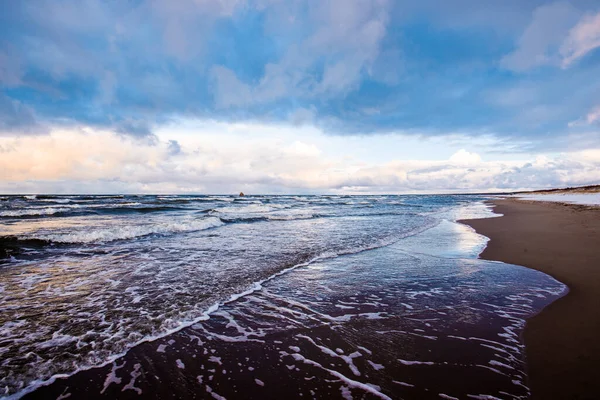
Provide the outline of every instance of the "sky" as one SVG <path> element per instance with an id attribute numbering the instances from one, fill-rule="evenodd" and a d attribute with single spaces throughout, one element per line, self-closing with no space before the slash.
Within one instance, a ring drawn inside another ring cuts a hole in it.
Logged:
<path id="1" fill-rule="evenodd" d="M 0 0 L 0 193 L 336 193 L 440 193 L 505 191 L 600 184 L 600 3 L 596 0 L 561 2 L 534 0 L 419 0 L 127 0 Z"/>

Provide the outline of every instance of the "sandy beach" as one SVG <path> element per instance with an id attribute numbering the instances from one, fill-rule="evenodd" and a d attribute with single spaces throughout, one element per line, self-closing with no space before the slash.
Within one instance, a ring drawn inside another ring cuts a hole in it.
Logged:
<path id="1" fill-rule="evenodd" d="M 596 399 L 600 390 L 600 382 L 598 378 L 598 362 L 600 358 L 600 343 L 598 337 L 600 323 L 600 208 L 554 203 L 508 200 L 493 200 L 495 212 L 505 215 L 499 218 L 461 221 L 491 239 L 480 258 L 526 266 L 549 274 L 569 287 L 569 293 L 546 308 L 536 316 L 528 320 L 524 334 L 528 367 L 529 384 L 534 399 Z"/>

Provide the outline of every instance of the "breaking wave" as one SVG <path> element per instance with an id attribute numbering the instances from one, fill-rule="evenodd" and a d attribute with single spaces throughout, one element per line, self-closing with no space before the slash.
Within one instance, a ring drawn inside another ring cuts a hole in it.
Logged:
<path id="1" fill-rule="evenodd" d="M 34 239 L 53 242 L 54 243 L 99 243 L 131 239 L 145 236 L 153 234 L 164 234 L 188 232 L 203 230 L 218 227 L 225 224 L 218 218 L 214 217 L 209 217 L 204 219 L 181 222 L 167 222 L 133 226 L 129 225 L 94 228 L 90 228 L 85 230 L 67 233 L 60 233 L 36 234 L 35 237 L 25 237 L 25 239 Z"/>

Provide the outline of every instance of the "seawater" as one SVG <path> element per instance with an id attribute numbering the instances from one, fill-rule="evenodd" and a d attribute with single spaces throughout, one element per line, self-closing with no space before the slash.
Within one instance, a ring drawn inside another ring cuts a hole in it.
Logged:
<path id="1" fill-rule="evenodd" d="M 250 351 L 252 343 L 270 343 L 274 359 L 280 360 L 283 372 L 291 360 L 308 368 L 319 369 L 339 384 L 332 391 L 346 397 L 355 392 L 387 397 L 416 388 L 434 390 L 448 396 L 458 390 L 450 383 L 423 382 L 423 373 L 407 373 L 406 368 L 430 368 L 433 375 L 450 377 L 465 369 L 491 373 L 497 381 L 485 395 L 508 393 L 516 397 L 529 394 L 525 382 L 523 347 L 519 336 L 528 317 L 565 292 L 564 286 L 543 274 L 520 267 L 476 259 L 487 239 L 456 223 L 456 219 L 493 216 L 478 196 L 6 196 L 0 198 L 0 347 L 0 387 L 5 396 L 16 397 L 57 376 L 111 362 L 137 344 L 172 334 L 221 341 Z M 480 349 L 484 352 L 466 363 L 456 355 Z M 294 341 L 285 348 L 268 337 L 283 335 Z M 366 370 L 386 372 L 389 379 L 371 379 Z M 324 341 L 328 338 L 348 348 L 332 348 Z M 342 362 L 339 367 L 331 367 L 331 358 Z M 213 384 L 204 389 L 214 391 L 219 378 Z M 388 348 L 388 353 L 378 355 L 380 348 Z"/>

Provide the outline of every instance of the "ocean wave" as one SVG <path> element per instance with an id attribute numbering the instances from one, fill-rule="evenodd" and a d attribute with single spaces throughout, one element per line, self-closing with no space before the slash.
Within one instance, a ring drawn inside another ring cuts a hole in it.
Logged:
<path id="1" fill-rule="evenodd" d="M 151 213 L 156 212 L 175 211 L 186 210 L 186 208 L 179 207 L 173 206 L 142 206 L 119 204 L 113 204 L 111 205 L 103 206 L 99 206 L 95 211 L 101 213 L 105 213 L 109 214 L 113 213 L 117 214 L 128 213 Z"/>
<path id="2" fill-rule="evenodd" d="M 315 254 L 308 253 L 300 260 L 280 265 L 277 270 L 268 272 L 254 280 L 232 288 L 230 292 L 216 295 L 198 312 L 193 314 L 189 313 L 144 335 L 132 335 L 122 341 L 118 347 L 112 348 L 109 352 L 100 353 L 82 362 L 70 364 L 67 370 L 47 376 L 43 375 L 33 382 L 28 382 L 27 387 L 20 387 L 18 392 L 13 394 L 12 398 L 19 398 L 42 385 L 50 383 L 58 378 L 72 375 L 84 370 L 104 366 L 123 356 L 128 350 L 137 345 L 161 338 L 203 321 L 210 319 L 212 315 L 225 305 L 251 295 L 263 289 L 263 285 L 278 277 L 300 268 L 308 266 L 317 262 L 334 259 L 342 256 L 356 254 L 390 245 L 405 237 L 412 236 L 429 229 L 439 222 L 432 219 L 423 225 L 413 229 L 388 238 L 382 239 L 369 244 L 365 244 L 336 249 L 325 250 Z M 53 335 L 50 340 L 37 345 L 38 350 L 46 347 L 49 342 L 52 347 L 58 344 L 70 343 L 80 339 L 80 337 L 65 335 Z"/>
<path id="3" fill-rule="evenodd" d="M 192 201 L 203 202 L 201 201 L 210 202 L 234 202 L 234 198 L 228 197 L 196 197 L 188 199 Z"/>
<path id="4" fill-rule="evenodd" d="M 291 214 L 284 214 L 270 215 L 267 217 L 269 220 L 280 221 L 299 220 L 306 219 L 319 218 L 320 216 L 321 215 L 310 213 L 295 213 Z"/>
<path id="5" fill-rule="evenodd" d="M 269 205 L 259 204 L 252 204 L 245 206 L 234 206 L 217 208 L 209 211 L 210 215 L 218 216 L 222 220 L 226 222 L 239 222 L 266 221 L 270 220 L 275 221 L 287 221 L 303 219 L 309 219 L 318 217 L 317 214 L 303 210 L 294 210 L 291 205 L 281 204 L 273 204 Z"/>
<path id="6" fill-rule="evenodd" d="M 64 204 L 71 203 L 73 200 L 69 198 L 42 198 L 38 200 L 42 202 L 53 203 Z"/>
<path id="7" fill-rule="evenodd" d="M 318 214 L 309 213 L 301 214 L 287 214 L 283 213 L 281 214 L 259 214 L 237 215 L 229 215 L 231 216 L 224 215 L 218 216 L 222 221 L 228 223 L 243 223 L 263 221 L 286 221 L 301 220 L 317 218 L 322 216 Z M 212 212 L 211 215 L 215 215 Z"/>
<path id="8" fill-rule="evenodd" d="M 233 198 L 233 202 L 236 203 L 257 204 L 262 204 L 262 201 L 257 199 L 247 198 L 241 197 L 237 197 L 239 198 Z"/>
<path id="9" fill-rule="evenodd" d="M 277 210 L 278 208 L 272 206 L 268 206 L 260 204 L 249 204 L 251 205 L 237 207 L 233 206 L 229 207 L 223 207 L 212 210 L 219 213 L 234 214 L 257 213 L 265 213 Z"/>
<path id="10" fill-rule="evenodd" d="M 10 210 L 6 210 L 0 211 L 0 217 L 15 217 L 38 216 L 42 216 L 51 215 L 68 212 L 72 210 L 72 207 L 43 207 L 41 208 L 33 208 Z"/>
<path id="11" fill-rule="evenodd" d="M 122 214 L 137 213 L 142 214 L 159 212 L 178 211 L 187 210 L 190 208 L 185 208 L 174 205 L 154 205 L 137 202 L 131 202 L 127 203 L 67 204 L 40 206 L 36 206 L 24 208 L 16 208 L 0 210 L 0 218 L 30 218 L 67 216 L 89 214 Z"/>
<path id="12" fill-rule="evenodd" d="M 101 243 L 114 241 L 131 239 L 154 234 L 165 234 L 198 231 L 218 227 L 224 225 L 223 221 L 215 217 L 209 217 L 204 219 L 188 221 L 161 223 L 141 225 L 131 225 L 104 227 L 94 227 L 79 231 L 67 233 L 37 233 L 30 236 L 24 237 L 24 239 L 34 239 L 48 241 L 55 243 L 69 243 L 73 244 L 80 243 L 86 244 L 91 243 Z"/>
<path id="13" fill-rule="evenodd" d="M 161 202 L 168 203 L 179 203 L 202 202 L 233 202 L 234 200 L 233 198 L 225 197 L 216 197 L 212 196 L 206 197 L 178 197 L 160 196 L 156 199 Z"/>
<path id="14" fill-rule="evenodd" d="M 6 259 L 10 259 L 15 255 L 19 255 L 26 249 L 40 249 L 48 245 L 51 245 L 49 241 L 38 239 L 22 239 L 15 236 L 0 236 L 0 261 Z"/>

